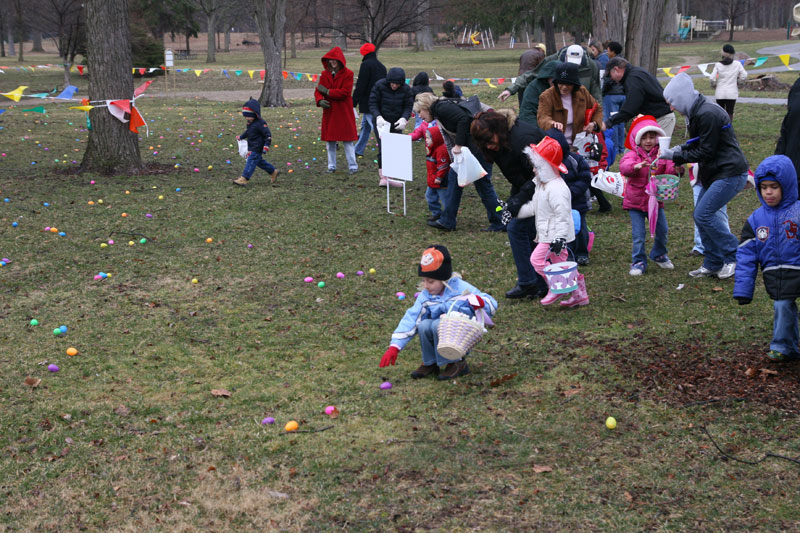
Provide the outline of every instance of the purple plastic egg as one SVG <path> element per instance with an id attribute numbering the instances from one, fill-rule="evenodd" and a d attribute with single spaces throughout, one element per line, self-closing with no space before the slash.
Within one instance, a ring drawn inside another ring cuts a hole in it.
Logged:
<path id="1" fill-rule="evenodd" d="M 336 276 L 338 279 L 342 279 L 345 278 L 345 274 L 341 272 L 337 272 Z"/>
<path id="2" fill-rule="evenodd" d="M 275 419 L 272 417 L 265 417 L 261 422 L 262 425 L 271 425 L 275 423 Z"/>
<path id="3" fill-rule="evenodd" d="M 58 366 L 54 364 L 51 364 L 47 367 L 50 372 L 57 372 L 60 370 Z"/>
<path id="4" fill-rule="evenodd" d="M 363 276 L 364 274 L 364 272 L 360 270 L 356 272 L 356 275 L 359 276 Z"/>
<path id="5" fill-rule="evenodd" d="M 392 384 L 390 382 L 386 381 L 380 384 L 380 389 L 383 390 L 388 390 L 392 388 Z"/>

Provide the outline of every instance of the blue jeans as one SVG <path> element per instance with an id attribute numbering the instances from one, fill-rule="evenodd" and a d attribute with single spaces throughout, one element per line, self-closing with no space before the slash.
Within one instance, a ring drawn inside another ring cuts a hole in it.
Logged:
<path id="1" fill-rule="evenodd" d="M 530 257 L 533 251 L 533 241 L 536 235 L 535 217 L 521 219 L 513 218 L 509 223 L 507 227 L 508 238 L 517 272 L 517 284 L 523 287 L 535 285 L 541 288 L 547 288 L 545 280 L 536 273 L 530 261 Z"/>
<path id="2" fill-rule="evenodd" d="M 704 249 L 698 228 L 694 224 L 694 235 L 693 250 L 698 252 L 703 255 Z M 697 205 L 698 196 L 703 186 L 697 181 L 693 187 L 694 204 Z M 723 217 L 724 215 L 725 224 L 728 225 L 727 209 L 727 205 L 721 209 Z"/>
<path id="3" fill-rule="evenodd" d="M 615 162 L 616 155 L 620 155 L 624 152 L 625 142 L 625 124 L 618 124 L 609 131 L 605 132 L 606 139 L 610 137 L 614 147 L 613 152 L 609 149 L 608 158 L 608 163 L 609 167 Z M 625 95 L 608 95 L 603 97 L 603 110 L 604 120 L 608 120 L 611 116 L 611 112 L 618 112 L 625 100 Z"/>
<path id="4" fill-rule="evenodd" d="M 442 213 L 443 205 L 445 203 L 447 196 L 447 188 L 437 188 L 427 187 L 425 195 L 431 215 L 435 217 L 440 217 Z"/>
<path id="5" fill-rule="evenodd" d="M 275 167 L 267 161 L 262 158 L 261 152 L 251 152 L 251 154 L 247 157 L 245 167 L 242 172 L 242 176 L 249 180 L 252 175 L 255 171 L 256 167 L 263 169 L 269 174 L 271 174 L 275 171 Z"/>
<path id="6" fill-rule="evenodd" d="M 355 151 L 356 155 L 363 156 L 364 150 L 366 146 L 373 128 L 373 118 L 371 113 L 362 113 L 362 117 L 360 134 L 357 142 L 355 146 Z"/>
<path id="7" fill-rule="evenodd" d="M 486 210 L 490 226 L 495 229 L 502 227 L 501 217 L 497 211 L 498 199 L 491 180 L 492 170 L 492 165 L 486 161 L 479 149 L 470 147 L 473 154 L 487 173 L 485 177 L 474 182 L 475 188 Z M 458 186 L 457 174 L 451 169 L 448 175 L 448 193 L 444 209 L 439 221 L 445 227 L 455 229 L 457 216 L 463 191 L 462 187 Z"/>
<path id="8" fill-rule="evenodd" d="M 649 231 L 649 224 L 646 229 L 645 221 L 647 217 L 647 213 L 643 211 L 635 209 L 629 209 L 632 229 L 632 259 L 631 264 L 642 263 L 647 266 L 647 257 L 645 249 L 645 243 L 646 235 Z M 663 208 L 659 208 L 654 243 L 650 253 L 650 258 L 654 260 L 659 257 L 667 254 L 667 246 L 668 227 L 666 217 Z"/>
<path id="9" fill-rule="evenodd" d="M 735 262 L 738 240 L 730 231 L 727 220 L 727 216 L 722 213 L 722 208 L 742 190 L 747 180 L 747 172 L 735 176 L 717 179 L 707 188 L 701 186 L 694 212 L 694 220 L 699 231 L 704 249 L 704 257 L 703 266 L 712 271 L 719 271 L 725 264 Z"/>
<path id="10" fill-rule="evenodd" d="M 792 299 L 774 300 L 774 315 L 773 338 L 770 344 L 770 349 L 777 351 L 787 356 L 796 357 L 800 354 L 798 351 L 798 311 L 796 301 Z"/>
<path id="11" fill-rule="evenodd" d="M 418 326 L 418 331 L 422 354 L 422 361 L 423 365 L 428 366 L 435 364 L 441 367 L 453 362 L 441 356 L 436 349 L 438 345 L 438 332 L 439 318 L 435 319 L 423 319 Z"/>

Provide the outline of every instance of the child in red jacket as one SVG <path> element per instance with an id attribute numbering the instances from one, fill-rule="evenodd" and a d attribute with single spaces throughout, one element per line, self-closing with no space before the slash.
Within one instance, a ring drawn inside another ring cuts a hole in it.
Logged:
<path id="1" fill-rule="evenodd" d="M 620 162 L 620 173 L 627 178 L 622 207 L 629 212 L 632 226 L 632 262 L 629 272 L 630 276 L 641 276 L 647 269 L 647 256 L 645 250 L 645 239 L 646 235 L 645 220 L 647 218 L 649 197 L 646 191 L 651 171 L 649 167 L 656 161 L 655 167 L 651 170 L 654 175 L 667 174 L 675 174 L 678 169 L 670 160 L 657 159 L 659 149 L 658 136 L 665 136 L 664 130 L 659 126 L 654 117 L 647 115 L 638 117 L 632 124 L 625 145 L 629 149 Z M 669 269 L 675 268 L 667 254 L 668 225 L 663 208 L 663 202 L 659 202 L 654 244 L 649 256 L 660 268 Z"/>
<path id="2" fill-rule="evenodd" d="M 449 154 L 438 126 L 429 126 L 425 133 L 425 139 L 427 150 L 426 160 L 427 172 L 427 189 L 425 195 L 431 215 L 427 221 L 437 221 L 442 213 L 443 203 L 446 197 L 447 179 L 450 166 Z"/>

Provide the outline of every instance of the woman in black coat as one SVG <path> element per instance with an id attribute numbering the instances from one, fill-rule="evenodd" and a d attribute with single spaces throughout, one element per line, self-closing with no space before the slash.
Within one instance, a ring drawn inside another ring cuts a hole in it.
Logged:
<path id="1" fill-rule="evenodd" d="M 379 133 L 383 126 L 388 124 L 390 133 L 402 133 L 410 117 L 414 101 L 410 87 L 405 81 L 405 73 L 403 69 L 398 67 L 389 68 L 386 78 L 379 80 L 372 89 L 369 99 L 369 108 L 374 120 L 374 127 Z M 380 186 L 386 186 L 387 182 L 382 173 L 382 164 L 380 135 L 378 135 L 378 161 L 380 180 Z"/>
<path id="2" fill-rule="evenodd" d="M 538 126 L 519 120 L 513 110 L 502 109 L 479 113 L 472 121 L 470 131 L 474 141 L 488 161 L 495 163 L 512 186 L 507 208 L 513 216 L 507 227 L 508 237 L 517 271 L 517 285 L 506 293 L 507 299 L 544 297 L 548 290 L 546 282 L 535 272 L 530 261 L 536 230 L 534 217 L 520 219 L 515 218 L 521 207 L 532 198 L 534 192 L 533 169 L 530 160 L 523 151 L 529 144 L 536 144 L 544 138 L 545 134 Z"/>

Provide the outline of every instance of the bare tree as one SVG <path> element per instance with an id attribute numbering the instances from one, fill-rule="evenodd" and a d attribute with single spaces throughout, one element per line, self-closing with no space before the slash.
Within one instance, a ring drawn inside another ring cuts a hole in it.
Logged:
<path id="1" fill-rule="evenodd" d="M 38 16 L 32 22 L 34 29 L 49 35 L 53 41 L 63 62 L 65 85 L 69 85 L 71 81 L 70 71 L 76 57 L 81 51 L 85 45 L 85 26 L 83 2 L 79 0 L 44 0 L 39 7 Z"/>
<path id="2" fill-rule="evenodd" d="M 621 43 L 625 41 L 627 6 L 627 0 L 591 0 L 592 14 L 592 32 L 594 37 L 602 42 L 609 40 L 617 41 Z"/>
<path id="3" fill-rule="evenodd" d="M 629 0 L 629 8 L 624 55 L 628 61 L 647 70 L 655 75 L 658 61 L 659 47 L 665 4 L 665 0 Z"/>
<path id="4" fill-rule="evenodd" d="M 432 27 L 430 20 L 426 20 L 419 29 L 416 36 L 417 46 L 417 51 L 429 51 L 433 50 L 434 41 Z M 426 11 L 430 11 L 430 0 L 421 0 L 418 5 L 418 10 Z"/>
<path id="5" fill-rule="evenodd" d="M 265 64 L 265 75 L 263 88 L 259 100 L 262 106 L 285 107 L 286 103 L 283 94 L 283 81 L 281 65 L 281 57 L 286 19 L 286 0 L 253 0 L 253 3 L 261 48 Z"/>
<path id="6" fill-rule="evenodd" d="M 24 62 L 23 44 L 26 30 L 23 2 L 23 0 L 12 0 L 15 16 L 16 35 L 19 42 L 18 55 L 18 62 Z M 9 40 L 13 43 L 13 38 Z"/>
<path id="7" fill-rule="evenodd" d="M 220 0 L 192 0 L 193 5 L 197 7 L 205 15 L 207 24 L 207 54 L 206 63 L 216 63 L 216 45 L 215 40 L 217 24 L 223 8 L 223 2 Z"/>
<path id="8" fill-rule="evenodd" d="M 89 71 L 89 97 L 93 100 L 106 100 L 129 99 L 133 96 L 132 60 L 131 56 L 128 0 L 86 0 L 87 59 Z M 129 130 L 128 126 L 116 118 L 105 108 L 96 108 L 90 111 L 92 126 L 89 135 L 87 148 L 79 170 L 106 173 L 139 173 L 142 168 L 137 135 Z"/>
<path id="9" fill-rule="evenodd" d="M 736 20 L 753 9 L 745 0 L 727 0 L 726 5 L 726 14 L 730 25 L 728 41 L 733 41 L 734 35 L 734 28 Z"/>

